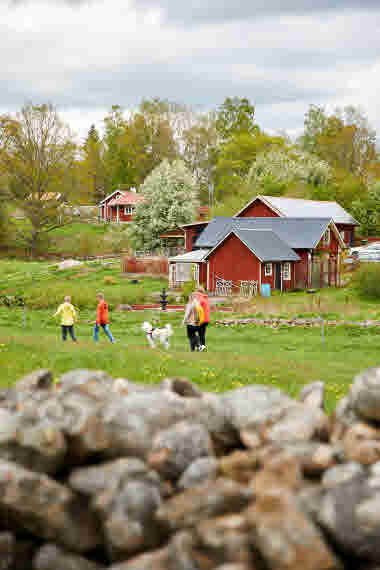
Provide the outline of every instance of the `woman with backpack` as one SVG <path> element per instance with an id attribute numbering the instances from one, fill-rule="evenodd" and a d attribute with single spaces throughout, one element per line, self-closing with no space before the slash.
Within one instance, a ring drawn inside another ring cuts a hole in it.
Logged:
<path id="1" fill-rule="evenodd" d="M 204 316 L 203 320 L 199 327 L 199 336 L 200 340 L 201 350 L 206 350 L 206 329 L 209 323 L 210 317 L 210 305 L 208 296 L 203 286 L 198 286 L 196 289 L 195 294 L 203 310 Z"/>
<path id="2" fill-rule="evenodd" d="M 189 339 L 191 352 L 196 350 L 201 351 L 205 349 L 202 346 L 200 340 L 200 327 L 204 320 L 204 314 L 203 309 L 195 293 L 192 293 L 189 298 L 189 300 L 185 308 L 185 313 L 182 325 L 186 324 L 187 328 L 187 334 Z"/>

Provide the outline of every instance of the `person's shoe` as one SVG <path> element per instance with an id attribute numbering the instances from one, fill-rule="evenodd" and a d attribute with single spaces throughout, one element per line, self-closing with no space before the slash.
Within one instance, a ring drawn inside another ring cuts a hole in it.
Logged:
<path id="1" fill-rule="evenodd" d="M 198 350 L 201 352 L 206 350 L 206 346 L 205 345 L 201 345 Z"/>

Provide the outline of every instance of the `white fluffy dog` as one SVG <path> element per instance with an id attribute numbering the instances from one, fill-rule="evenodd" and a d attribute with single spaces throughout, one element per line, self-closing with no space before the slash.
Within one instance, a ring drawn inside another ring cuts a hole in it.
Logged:
<path id="1" fill-rule="evenodd" d="M 144 322 L 142 326 L 142 330 L 146 333 L 146 336 L 151 348 L 156 348 L 156 343 L 157 341 L 167 349 L 169 348 L 169 337 L 174 333 L 170 324 L 168 324 L 163 328 L 157 328 L 153 327 L 150 323 Z"/>

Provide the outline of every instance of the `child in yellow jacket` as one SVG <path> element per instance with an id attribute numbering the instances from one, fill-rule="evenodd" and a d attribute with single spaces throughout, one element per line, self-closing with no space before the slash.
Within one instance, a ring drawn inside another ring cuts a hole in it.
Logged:
<path id="1" fill-rule="evenodd" d="M 62 341 L 66 341 L 68 331 L 73 341 L 77 342 L 74 331 L 74 324 L 77 320 L 77 313 L 74 307 L 71 303 L 71 296 L 64 296 L 64 303 L 61 304 L 54 315 L 54 317 L 61 316 Z"/>

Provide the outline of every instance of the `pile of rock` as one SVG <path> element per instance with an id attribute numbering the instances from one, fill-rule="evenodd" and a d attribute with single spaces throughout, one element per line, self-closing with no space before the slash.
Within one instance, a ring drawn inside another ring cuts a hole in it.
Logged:
<path id="1" fill-rule="evenodd" d="M 167 379 L 158 385 L 140 385 L 125 379 L 112 379 L 103 372 L 83 370 L 66 373 L 56 385 L 49 371 L 38 371 L 16 383 L 13 389 L 0 393 L 0 570 L 212 570 L 379 570 L 380 566 L 380 368 L 366 371 L 354 380 L 351 390 L 329 418 L 324 411 L 324 387 L 322 381 L 307 385 L 297 402 L 275 388 L 253 385 L 219 395 L 202 392 L 186 379 Z"/>

